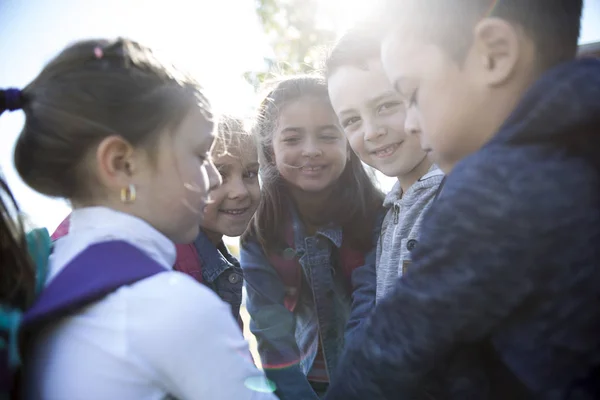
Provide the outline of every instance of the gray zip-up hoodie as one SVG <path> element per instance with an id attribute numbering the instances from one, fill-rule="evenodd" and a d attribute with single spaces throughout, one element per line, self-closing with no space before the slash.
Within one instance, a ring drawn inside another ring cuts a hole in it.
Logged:
<path id="1" fill-rule="evenodd" d="M 399 182 L 396 183 L 391 191 L 385 198 L 384 207 L 388 209 L 382 224 L 381 233 L 377 247 L 376 276 L 376 297 L 377 301 L 386 295 L 394 286 L 397 279 L 409 265 L 411 261 L 410 253 L 417 245 L 420 232 L 422 219 L 435 197 L 438 187 L 443 179 L 444 173 L 433 165 L 428 172 L 416 182 L 403 194 Z"/>

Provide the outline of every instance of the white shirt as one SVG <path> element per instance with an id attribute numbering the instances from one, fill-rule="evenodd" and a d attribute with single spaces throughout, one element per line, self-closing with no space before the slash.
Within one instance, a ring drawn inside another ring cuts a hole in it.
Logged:
<path id="1" fill-rule="evenodd" d="M 172 270 L 176 255 L 173 243 L 141 219 L 106 208 L 96 207 L 73 211 L 69 234 L 56 242 L 50 261 L 49 281 L 53 279 L 72 259 L 91 244 L 111 240 L 124 240 L 136 246 L 169 270 L 120 289 L 84 309 L 74 316 L 63 319 L 44 331 L 33 345 L 31 356 L 26 360 L 28 399 L 65 400 L 165 399 L 170 396 L 180 399 L 254 399 L 258 400 L 277 399 L 274 395 L 260 390 L 267 386 L 263 373 L 254 366 L 247 344 L 230 312 L 230 307 L 220 300 L 212 291 L 186 275 Z"/>

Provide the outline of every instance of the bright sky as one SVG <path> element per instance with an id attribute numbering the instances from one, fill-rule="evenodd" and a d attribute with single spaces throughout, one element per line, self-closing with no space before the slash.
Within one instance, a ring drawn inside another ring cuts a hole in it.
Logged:
<path id="1" fill-rule="evenodd" d="M 128 36 L 166 54 L 175 63 L 195 74 L 204 85 L 217 110 L 243 113 L 249 111 L 255 100 L 252 88 L 241 79 L 242 72 L 261 68 L 264 55 L 269 54 L 269 48 L 254 11 L 254 0 L 86 0 L 0 0 L 0 87 L 22 87 L 34 78 L 48 60 L 69 43 L 82 38 Z M 47 227 L 52 231 L 69 212 L 69 207 L 65 202 L 40 195 L 25 186 L 18 177 L 12 165 L 12 153 L 15 140 L 22 126 L 24 118 L 22 113 L 3 113 L 0 119 L 0 168 L 23 209 L 34 225 Z M 336 16 L 335 26 L 341 30 L 348 26 L 350 21 L 365 11 L 368 0 L 322 0 L 323 23 L 328 24 L 328 16 Z M 600 41 L 600 0 L 586 0 L 581 43 Z M 384 189 L 391 187 L 392 179 L 382 179 Z"/>

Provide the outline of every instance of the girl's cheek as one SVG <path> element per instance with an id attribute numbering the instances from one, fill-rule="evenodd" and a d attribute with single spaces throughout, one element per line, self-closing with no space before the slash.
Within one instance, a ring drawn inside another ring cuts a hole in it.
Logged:
<path id="1" fill-rule="evenodd" d="M 209 181 L 206 167 L 207 163 L 196 158 L 188 163 L 180 170 L 185 171 L 183 178 L 185 187 L 190 191 L 202 196 L 206 196 L 209 188 Z"/>

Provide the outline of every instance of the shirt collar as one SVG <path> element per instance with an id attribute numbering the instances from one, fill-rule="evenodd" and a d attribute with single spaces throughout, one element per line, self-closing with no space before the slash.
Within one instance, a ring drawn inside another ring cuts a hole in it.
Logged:
<path id="1" fill-rule="evenodd" d="M 291 211 L 295 245 L 297 252 L 305 250 L 304 240 L 306 236 L 304 227 L 302 222 L 295 207 L 291 206 Z M 343 237 L 342 228 L 331 223 L 318 229 L 315 236 L 322 236 L 330 240 L 336 247 L 341 248 Z"/>
<path id="2" fill-rule="evenodd" d="M 96 243 L 104 241 L 117 240 L 125 241 L 137 247 L 166 268 L 172 269 L 176 256 L 175 246 L 173 242 L 141 218 L 105 207 L 88 207 L 74 210 L 70 217 L 69 236 L 77 240 L 84 240 L 90 243 Z"/>

